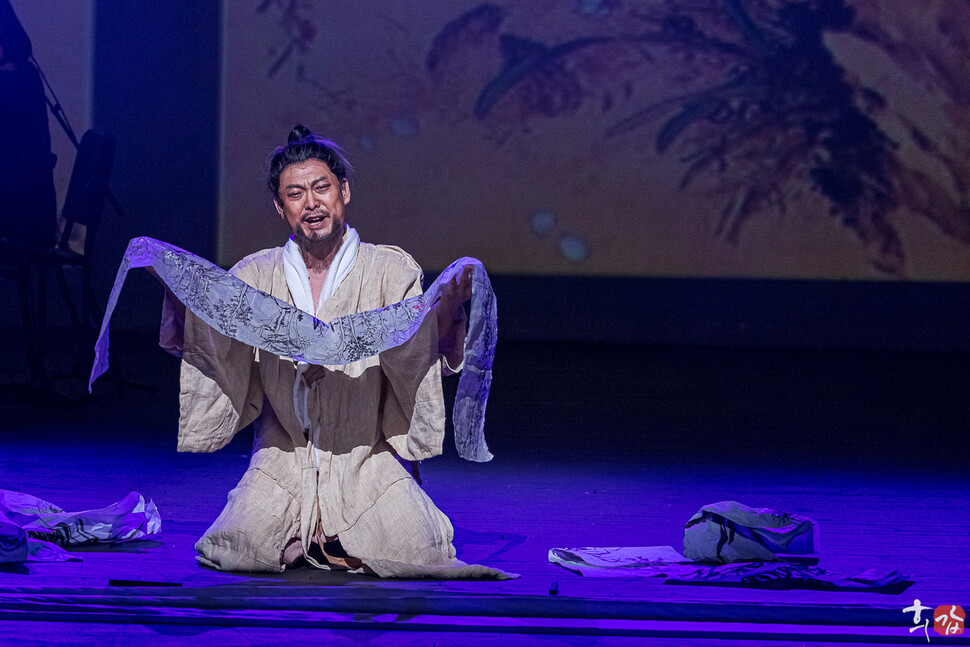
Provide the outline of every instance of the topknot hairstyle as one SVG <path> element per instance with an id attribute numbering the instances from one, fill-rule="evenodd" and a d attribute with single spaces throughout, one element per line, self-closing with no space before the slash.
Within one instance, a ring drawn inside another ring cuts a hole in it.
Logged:
<path id="1" fill-rule="evenodd" d="M 349 179 L 353 170 L 343 149 L 332 141 L 314 134 L 302 124 L 297 124 L 289 133 L 286 145 L 277 148 L 272 155 L 269 166 L 268 186 L 275 199 L 279 199 L 280 178 L 283 171 L 290 165 L 304 163 L 311 159 L 318 159 L 324 162 L 341 182 Z"/>

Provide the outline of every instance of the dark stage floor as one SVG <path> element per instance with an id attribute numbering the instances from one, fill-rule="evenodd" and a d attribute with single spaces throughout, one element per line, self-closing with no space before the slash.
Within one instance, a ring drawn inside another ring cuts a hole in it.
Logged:
<path id="1" fill-rule="evenodd" d="M 500 342 L 486 429 L 495 460 L 487 464 L 464 463 L 446 445 L 446 456 L 422 464 L 426 490 L 455 523 L 458 556 L 522 574 L 509 582 L 395 581 L 298 569 L 275 577 L 219 573 L 196 566 L 192 544 L 214 518 L 246 465 L 249 438 L 244 434 L 217 455 L 184 455 L 175 453 L 177 363 L 152 345 L 152 334 L 115 334 L 111 342 L 127 378 L 157 387 L 153 394 L 101 381 L 80 413 L 48 402 L 36 406 L 13 382 L 26 378 L 16 336 L 6 335 L 0 423 L 0 488 L 25 491 L 73 510 L 107 505 L 135 489 L 156 501 L 164 523 L 157 539 L 79 552 L 84 562 L 27 565 L 23 572 L 0 571 L 0 644 L 276 644 L 303 639 L 329 644 L 689 644 L 705 645 L 838 643 L 927 643 L 902 609 L 918 598 L 924 605 L 957 604 L 970 609 L 970 587 L 964 575 L 970 547 L 970 492 L 966 464 L 968 356 L 956 354 L 633 347 Z M 667 585 L 657 578 L 584 578 L 546 562 L 551 547 L 681 545 L 683 525 L 702 505 L 726 499 L 803 514 L 820 523 L 820 566 L 850 575 L 870 568 L 897 569 L 913 576 L 915 585 L 899 595 Z M 109 580 L 166 582 L 179 587 L 109 586 Z M 931 644 L 960 644 L 962 637 L 940 637 L 929 630 Z M 58 381 L 61 393 L 77 393 L 77 382 Z"/>

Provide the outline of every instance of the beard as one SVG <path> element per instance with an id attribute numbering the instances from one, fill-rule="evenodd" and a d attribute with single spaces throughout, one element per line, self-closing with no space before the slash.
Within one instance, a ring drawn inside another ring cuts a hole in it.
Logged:
<path id="1" fill-rule="evenodd" d="M 294 240 L 302 250 L 315 253 L 327 252 L 339 245 L 343 238 L 345 226 L 341 223 L 339 226 L 335 226 L 332 231 L 326 234 L 312 234 L 308 236 L 304 231 L 302 227 L 295 227 L 293 236 Z"/>

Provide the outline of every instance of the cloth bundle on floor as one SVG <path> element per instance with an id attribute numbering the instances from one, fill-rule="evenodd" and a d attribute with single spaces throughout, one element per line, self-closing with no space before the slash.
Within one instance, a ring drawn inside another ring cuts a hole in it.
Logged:
<path id="1" fill-rule="evenodd" d="M 724 563 L 759 561 L 806 561 L 817 562 L 818 526 L 813 520 L 799 515 L 762 508 L 754 509 L 732 500 L 703 506 L 687 523 L 684 530 L 684 555 L 691 560 Z"/>
<path id="2" fill-rule="evenodd" d="M 106 507 L 78 512 L 66 512 L 58 506 L 28 494 L 0 489 L 0 563 L 37 561 L 50 562 L 76 560 L 81 559 L 66 552 L 62 547 L 101 543 L 117 543 L 146 537 L 160 532 L 161 520 L 155 504 L 134 490 L 120 501 Z"/>
<path id="3" fill-rule="evenodd" d="M 687 523 L 684 532 L 684 556 L 669 546 L 625 547 L 552 548 L 547 559 L 577 574 L 590 577 L 663 577 L 668 584 L 693 584 L 776 589 L 853 590 L 886 593 L 899 593 L 913 583 L 909 577 L 894 570 L 878 572 L 871 569 L 849 577 L 811 564 L 817 563 L 818 525 L 807 517 L 766 509 L 753 509 L 731 500 L 703 506 Z"/>

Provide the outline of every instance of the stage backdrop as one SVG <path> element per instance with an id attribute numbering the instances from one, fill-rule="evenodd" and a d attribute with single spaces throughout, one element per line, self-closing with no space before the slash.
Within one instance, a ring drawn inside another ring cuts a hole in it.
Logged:
<path id="1" fill-rule="evenodd" d="M 286 237 L 263 181 L 268 154 L 298 121 L 343 144 L 356 168 L 349 219 L 365 240 L 401 245 L 427 268 L 439 268 L 460 255 L 474 255 L 498 273 L 652 276 L 968 280 L 970 276 L 970 73 L 970 3 L 965 0 L 642 0 L 544 0 L 494 3 L 372 0 L 354 3 L 256 1 L 224 3 L 219 259 L 224 265 Z"/>

